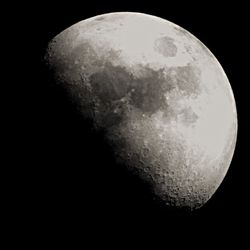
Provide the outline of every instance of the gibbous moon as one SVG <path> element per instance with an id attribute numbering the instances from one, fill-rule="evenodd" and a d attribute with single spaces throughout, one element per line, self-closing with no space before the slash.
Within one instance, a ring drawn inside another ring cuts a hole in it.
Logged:
<path id="1" fill-rule="evenodd" d="M 167 205 L 172 207 L 193 209 L 198 208 L 205 204 L 215 192 L 224 178 L 231 162 L 236 143 L 237 129 L 237 118 L 236 107 L 232 90 L 229 82 L 221 66 L 212 53 L 195 37 L 184 29 L 166 20 L 146 14 L 125 12 L 118 12 L 93 17 L 79 22 L 60 33 L 49 43 L 45 59 L 55 78 L 57 83 L 67 90 L 78 105 L 82 116 L 91 121 L 94 129 L 98 131 L 104 131 L 105 137 L 111 146 L 117 162 L 125 165 L 129 171 L 136 172 L 139 177 L 149 184 L 154 194 Z"/>

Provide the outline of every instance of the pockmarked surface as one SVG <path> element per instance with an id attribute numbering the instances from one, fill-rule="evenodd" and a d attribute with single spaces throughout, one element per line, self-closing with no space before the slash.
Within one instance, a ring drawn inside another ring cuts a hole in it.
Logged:
<path id="1" fill-rule="evenodd" d="M 80 22 L 68 28 L 54 38 L 49 44 L 45 59 L 58 84 L 67 90 L 71 97 L 78 105 L 83 117 L 91 121 L 94 129 L 104 131 L 106 139 L 112 147 L 117 162 L 125 165 L 129 171 L 134 172 L 150 185 L 155 195 L 169 206 L 182 207 L 192 209 L 200 207 L 207 202 L 219 186 L 224 178 L 232 159 L 236 141 L 237 131 L 237 118 L 235 102 L 229 82 L 220 64 L 209 50 L 196 38 L 186 30 L 168 21 L 154 16 L 138 13 L 121 12 L 101 15 Z"/>

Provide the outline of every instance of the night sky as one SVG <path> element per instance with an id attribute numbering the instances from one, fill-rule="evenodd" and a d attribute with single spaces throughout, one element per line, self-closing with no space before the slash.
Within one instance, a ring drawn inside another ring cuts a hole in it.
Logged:
<path id="1" fill-rule="evenodd" d="M 203 240 L 204 245 L 216 239 L 221 239 L 227 242 L 238 235 L 243 236 L 249 224 L 249 174 L 249 164 L 246 160 L 247 130 L 249 109 L 247 85 L 249 81 L 247 74 L 248 35 L 246 6 L 228 3 L 220 6 L 216 3 L 202 2 L 198 5 L 174 3 L 145 1 L 141 4 L 127 1 L 88 3 L 74 4 L 70 1 L 58 5 L 44 2 L 27 5 L 22 4 L 9 14 L 15 16 L 17 11 L 25 31 L 20 32 L 20 44 L 24 44 L 21 50 L 24 67 L 22 84 L 28 86 L 24 100 L 25 105 L 24 112 L 21 116 L 22 126 L 19 152 L 24 162 L 14 173 L 17 179 L 14 190 L 15 206 L 12 207 L 21 232 L 23 227 L 29 227 L 29 233 L 35 242 L 45 242 L 49 239 L 62 243 L 62 238 L 72 236 L 85 242 L 90 241 L 94 246 L 101 236 L 112 241 L 121 237 L 121 242 L 128 241 L 141 233 L 147 239 L 146 235 L 158 235 L 162 246 L 166 247 L 174 241 L 176 245 L 184 237 L 189 241 L 196 242 L 196 238 Z M 194 212 L 178 213 L 167 209 L 157 201 L 152 200 L 145 184 L 122 169 L 117 170 L 111 152 L 102 139 L 102 134 L 92 134 L 89 125 L 84 122 L 74 109 L 74 105 L 63 90 L 54 84 L 44 66 L 42 59 L 48 42 L 61 31 L 79 21 L 96 15 L 117 11 L 132 11 L 155 15 L 176 23 L 193 34 L 207 46 L 219 61 L 228 77 L 234 93 L 238 115 L 238 135 L 235 153 L 227 175 L 215 194 L 204 207 Z"/>

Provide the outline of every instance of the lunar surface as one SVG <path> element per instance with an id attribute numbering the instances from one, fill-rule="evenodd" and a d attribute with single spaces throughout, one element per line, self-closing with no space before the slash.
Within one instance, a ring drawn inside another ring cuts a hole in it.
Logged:
<path id="1" fill-rule="evenodd" d="M 68 28 L 59 34 L 49 43 L 45 58 L 46 63 L 52 71 L 57 83 L 67 90 L 80 109 L 81 115 L 92 123 L 93 128 L 97 131 L 104 131 L 105 137 L 113 149 L 114 156 L 118 163 L 124 164 L 128 170 L 134 172 L 151 187 L 153 193 L 168 206 L 172 207 L 193 209 L 198 208 L 205 204 L 215 192 L 224 178 L 231 162 L 235 146 L 237 133 L 237 116 L 234 98 L 229 82 L 221 66 L 211 52 L 196 38 L 186 30 L 168 21 L 154 16 L 139 13 L 121 12 L 101 15 L 84 20 Z"/>

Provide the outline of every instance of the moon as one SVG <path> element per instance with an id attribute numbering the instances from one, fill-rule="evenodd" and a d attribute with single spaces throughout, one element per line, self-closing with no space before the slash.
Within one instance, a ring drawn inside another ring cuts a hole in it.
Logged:
<path id="1" fill-rule="evenodd" d="M 104 132 L 105 138 L 112 147 L 116 161 L 123 164 L 128 170 L 136 174 L 151 187 L 153 194 L 170 207 L 179 208 L 195 209 L 201 207 L 210 199 L 222 182 L 230 165 L 235 148 L 237 133 L 237 115 L 235 101 L 230 84 L 221 66 L 215 57 L 203 43 L 190 33 L 176 24 L 155 16 L 140 13 L 118 12 L 96 16 L 77 23 L 63 31 L 50 41 L 45 56 L 46 63 L 52 72 L 57 83 L 69 93 L 71 97 L 77 104 L 83 118 L 90 121 L 94 130 Z"/>

